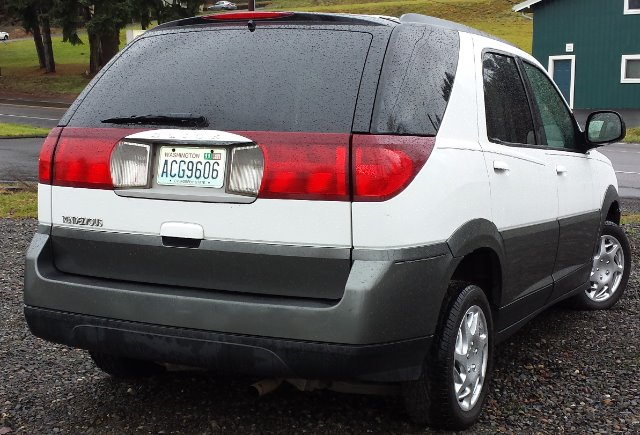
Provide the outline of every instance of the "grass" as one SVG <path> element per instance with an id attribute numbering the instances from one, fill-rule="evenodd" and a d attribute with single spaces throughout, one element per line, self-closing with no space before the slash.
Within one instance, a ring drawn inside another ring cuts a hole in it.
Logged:
<path id="1" fill-rule="evenodd" d="M 518 1 L 506 0 L 368 0 L 363 1 L 355 0 L 276 0 L 271 3 L 271 9 L 290 10 L 304 10 L 314 12 L 332 12 L 383 15 L 399 17 L 403 14 L 411 12 L 429 15 L 461 23 L 478 29 L 494 35 L 510 42 L 527 52 L 531 52 L 533 25 L 531 21 L 511 11 L 511 7 Z"/>
<path id="2" fill-rule="evenodd" d="M 76 46 L 62 42 L 62 37 L 53 37 L 52 40 L 57 72 L 48 74 L 39 69 L 34 43 L 32 39 L 17 40 L 9 43 L 0 43 L 0 69 L 2 67 L 1 90 L 31 94 L 64 95 L 79 94 L 90 80 L 82 74 L 88 69 L 89 59 L 89 48 L 86 35 L 80 35 L 85 44 Z"/>
<path id="3" fill-rule="evenodd" d="M 81 92 L 91 79 L 88 75 L 90 52 L 86 31 L 79 34 L 83 44 L 74 46 L 62 41 L 62 36 L 53 36 L 52 40 L 57 73 L 46 74 L 39 68 L 34 43 L 31 38 L 4 43 L 0 43 L 0 65 L 2 76 L 0 80 L 0 91 L 15 92 L 38 95 L 61 96 L 75 96 Z M 120 37 L 122 47 L 126 44 L 126 29 L 122 29 Z M 136 29 L 141 26 L 131 25 L 126 28 Z"/>
<path id="4" fill-rule="evenodd" d="M 11 189 L 0 187 L 0 218 L 37 218 L 37 193 L 31 189 L 15 191 Z"/>
<path id="5" fill-rule="evenodd" d="M 627 132 L 625 137 L 624 142 L 631 143 L 640 143 L 640 127 L 636 127 L 638 128 L 631 128 L 627 129 Z"/>
<path id="6" fill-rule="evenodd" d="M 623 215 L 621 218 L 621 223 L 624 224 L 639 224 L 640 222 L 640 214 L 631 214 L 627 215 Z"/>
<path id="7" fill-rule="evenodd" d="M 45 128 L 41 128 L 18 124 L 6 123 L 0 123 L 0 137 L 18 138 L 21 137 L 44 137 L 48 134 L 50 130 Z"/>

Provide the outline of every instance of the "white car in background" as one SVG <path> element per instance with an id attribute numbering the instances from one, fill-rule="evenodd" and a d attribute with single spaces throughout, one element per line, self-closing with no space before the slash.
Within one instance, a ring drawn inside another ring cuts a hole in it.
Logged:
<path id="1" fill-rule="evenodd" d="M 219 1 L 213 5 L 208 7 L 207 10 L 215 11 L 216 10 L 236 10 L 238 6 L 234 3 L 227 1 Z"/>
<path id="2" fill-rule="evenodd" d="M 7 41 L 9 38 L 9 34 L 8 32 L 0 31 L 0 40 Z"/>

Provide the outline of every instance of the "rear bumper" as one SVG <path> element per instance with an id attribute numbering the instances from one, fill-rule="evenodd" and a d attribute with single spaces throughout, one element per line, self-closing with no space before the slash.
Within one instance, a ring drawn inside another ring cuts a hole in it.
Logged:
<path id="1" fill-rule="evenodd" d="M 436 326 L 440 307 L 455 261 L 446 247 L 430 247 L 401 252 L 355 252 L 342 299 L 335 301 L 219 291 L 91 277 L 61 272 L 55 267 L 52 241 L 47 228 L 41 228 L 34 238 L 28 251 L 25 273 L 25 315 L 34 334 L 45 339 L 77 347 L 160 361 L 216 368 L 257 375 L 389 381 L 417 378 Z"/>
<path id="2" fill-rule="evenodd" d="M 47 340 L 89 350 L 97 350 L 107 353 L 134 358 L 209 368 L 217 371 L 269 377 L 322 379 L 340 379 L 387 382 L 415 379 L 419 376 L 424 356 L 431 343 L 431 337 L 425 337 L 398 342 L 363 346 L 308 342 L 227 334 L 123 321 L 56 311 L 26 306 L 25 315 L 30 329 L 35 335 Z"/>

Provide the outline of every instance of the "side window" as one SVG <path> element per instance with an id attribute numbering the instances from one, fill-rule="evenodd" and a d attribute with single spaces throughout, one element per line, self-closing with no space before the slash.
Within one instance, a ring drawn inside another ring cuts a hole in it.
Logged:
<path id="1" fill-rule="evenodd" d="M 490 141 L 499 143 L 503 142 L 519 144 L 536 144 L 533 119 L 523 83 L 514 58 L 504 55 L 492 53 L 486 53 L 483 58 L 483 75 L 487 134 Z"/>
<path id="2" fill-rule="evenodd" d="M 576 148 L 578 143 L 576 135 L 576 126 L 572 116 L 563 99 L 547 76 L 536 67 L 526 62 L 523 62 L 525 72 L 529 80 L 537 107 L 540 113 L 542 125 L 546 138 L 546 144 L 551 147 L 556 148 Z"/>
<path id="3" fill-rule="evenodd" d="M 640 14 L 640 0 L 625 0 L 624 9 L 624 14 Z"/>
<path id="4" fill-rule="evenodd" d="M 640 55 L 622 55 L 622 63 L 621 61 L 622 68 L 621 79 L 621 83 L 640 83 Z"/>

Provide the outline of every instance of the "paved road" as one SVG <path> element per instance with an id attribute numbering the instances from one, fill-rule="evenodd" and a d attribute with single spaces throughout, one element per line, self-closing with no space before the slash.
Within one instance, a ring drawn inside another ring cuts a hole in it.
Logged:
<path id="1" fill-rule="evenodd" d="M 25 124 L 39 127 L 50 128 L 55 126 L 67 109 L 59 107 L 44 107 L 19 104 L 13 104 L 0 102 L 0 122 Z"/>
<path id="2" fill-rule="evenodd" d="M 617 175 L 619 186 L 619 192 L 622 197 L 631 197 L 640 198 L 640 144 L 624 144 L 620 143 L 606 146 L 598 149 L 611 160 Z"/>
<path id="3" fill-rule="evenodd" d="M 32 139 L 4 139 L 0 140 L 0 182 L 29 181 L 37 181 L 37 165 L 40 148 L 44 139 L 40 138 Z"/>

